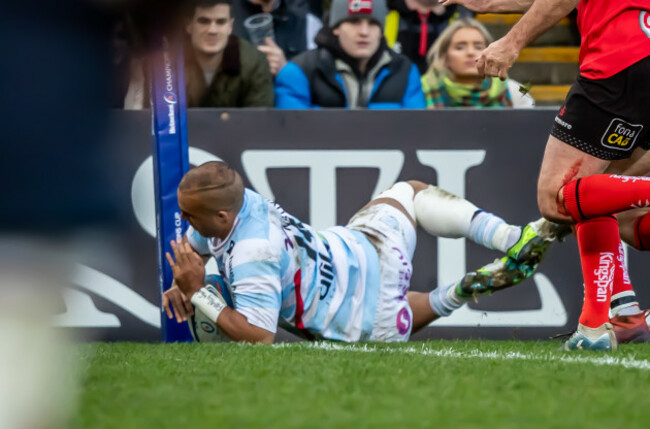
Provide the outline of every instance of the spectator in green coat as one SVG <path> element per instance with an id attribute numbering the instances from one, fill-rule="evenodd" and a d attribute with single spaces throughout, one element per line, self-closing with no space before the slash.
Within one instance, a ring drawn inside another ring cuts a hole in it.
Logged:
<path id="1" fill-rule="evenodd" d="M 189 44 L 186 48 L 186 90 L 188 107 L 270 107 L 274 106 L 273 93 L 273 81 L 265 55 L 260 52 L 250 43 L 231 34 L 233 29 L 230 0 L 195 0 L 188 14 L 188 20 L 185 28 L 189 38 Z"/>

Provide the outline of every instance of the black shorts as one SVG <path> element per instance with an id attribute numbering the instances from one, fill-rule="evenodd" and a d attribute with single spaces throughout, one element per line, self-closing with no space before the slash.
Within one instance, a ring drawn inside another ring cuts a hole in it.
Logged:
<path id="1" fill-rule="evenodd" d="M 650 55 L 642 60 L 606 79 L 592 80 L 579 76 L 568 94 L 566 99 L 555 120 L 551 135 L 564 142 L 584 152 L 601 159 L 612 160 L 629 158 L 636 147 L 640 147 L 646 150 L 650 149 Z"/>

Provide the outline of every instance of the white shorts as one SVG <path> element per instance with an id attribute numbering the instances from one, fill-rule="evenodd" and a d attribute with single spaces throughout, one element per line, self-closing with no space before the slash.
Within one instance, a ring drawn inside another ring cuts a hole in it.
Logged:
<path id="1" fill-rule="evenodd" d="M 412 273 L 412 259 L 416 244 L 416 231 L 408 217 L 395 207 L 387 204 L 376 204 L 360 211 L 355 214 L 346 227 L 350 229 L 362 232 L 367 236 L 378 252 L 381 282 L 373 331 L 370 340 L 375 341 L 405 341 L 409 339 L 412 327 L 413 315 L 406 296 L 410 286 L 410 280 Z"/>

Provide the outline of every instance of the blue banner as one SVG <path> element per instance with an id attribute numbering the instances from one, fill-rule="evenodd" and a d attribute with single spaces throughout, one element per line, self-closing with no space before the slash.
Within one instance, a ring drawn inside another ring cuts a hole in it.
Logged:
<path id="1" fill-rule="evenodd" d="M 161 298 L 163 292 L 171 287 L 173 279 L 172 271 L 165 257 L 166 252 L 171 252 L 170 241 L 182 237 L 187 228 L 187 222 L 182 220 L 177 201 L 177 187 L 182 177 L 189 168 L 183 53 L 182 44 L 171 44 L 167 37 L 161 37 L 152 51 L 151 75 L 152 147 L 154 166 L 154 181 L 155 185 L 158 275 Z M 161 310 L 161 326 L 162 340 L 166 342 L 191 341 L 191 337 L 187 323 L 180 324 L 167 318 L 165 313 Z"/>

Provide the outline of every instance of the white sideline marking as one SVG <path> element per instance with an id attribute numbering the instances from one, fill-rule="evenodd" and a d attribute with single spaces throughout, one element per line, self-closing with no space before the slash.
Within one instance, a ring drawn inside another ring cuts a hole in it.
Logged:
<path id="1" fill-rule="evenodd" d="M 477 359 L 510 360 L 574 363 L 602 366 L 622 367 L 628 369 L 650 370 L 650 362 L 646 360 L 637 360 L 633 358 L 609 356 L 588 357 L 580 356 L 569 356 L 561 354 L 548 353 L 536 355 L 517 352 L 510 352 L 504 353 L 492 351 L 486 352 L 475 349 L 467 352 L 456 351 L 452 348 L 447 348 L 440 350 L 431 350 L 424 347 L 419 348 L 411 347 L 391 349 L 378 348 L 367 345 L 345 345 L 323 342 L 309 343 L 306 348 L 329 351 L 346 351 L 362 353 L 420 354 L 419 355 L 447 358 Z M 288 343 L 273 344 L 273 348 L 284 348 L 291 347 Z"/>

